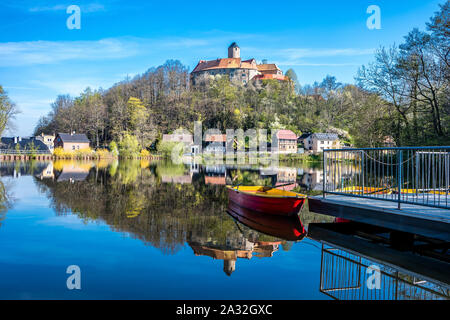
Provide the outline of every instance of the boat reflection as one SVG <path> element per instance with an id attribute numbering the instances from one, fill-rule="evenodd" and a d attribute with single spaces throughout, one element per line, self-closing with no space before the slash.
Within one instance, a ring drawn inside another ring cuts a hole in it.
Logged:
<path id="1" fill-rule="evenodd" d="M 285 216 L 278 216 L 265 214 L 247 209 L 240 206 L 231 201 L 230 201 L 228 205 L 227 213 L 241 223 L 259 232 L 286 240 L 293 241 L 300 241 L 305 237 L 306 233 L 304 226 L 297 215 L 289 217 Z"/>
<path id="2" fill-rule="evenodd" d="M 305 229 L 298 216 L 290 217 L 267 215 L 246 209 L 230 202 L 227 209 L 227 213 L 233 218 L 240 233 L 228 236 L 225 243 L 218 241 L 192 238 L 188 243 L 196 256 L 207 256 L 214 259 L 223 260 L 223 270 L 229 277 L 236 269 L 236 263 L 238 259 L 252 259 L 253 257 L 262 258 L 272 257 L 274 252 L 278 251 L 281 245 L 286 251 L 289 246 L 289 241 L 300 241 L 305 237 L 306 233 Z"/>

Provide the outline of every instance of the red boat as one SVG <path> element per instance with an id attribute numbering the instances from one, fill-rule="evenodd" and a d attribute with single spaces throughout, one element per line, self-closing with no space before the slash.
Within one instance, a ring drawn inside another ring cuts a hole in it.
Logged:
<path id="1" fill-rule="evenodd" d="M 227 186 L 229 195 L 229 201 L 233 202 L 238 205 L 247 209 L 273 215 L 284 216 L 289 216 L 296 215 L 303 206 L 306 200 L 306 196 L 298 193 L 282 190 L 260 186 Z"/>
<path id="2" fill-rule="evenodd" d="M 290 241 L 297 241 L 301 240 L 305 237 L 306 233 L 305 229 L 298 216 L 288 217 L 263 214 L 262 213 L 253 211 L 242 207 L 232 202 L 229 202 L 227 213 L 238 221 L 254 230 L 261 232 L 268 235 Z"/>

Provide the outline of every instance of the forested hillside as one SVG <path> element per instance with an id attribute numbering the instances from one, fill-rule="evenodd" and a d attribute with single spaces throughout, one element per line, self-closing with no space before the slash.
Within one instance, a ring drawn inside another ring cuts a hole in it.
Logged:
<path id="1" fill-rule="evenodd" d="M 243 86 L 232 83 L 226 78 L 212 78 L 195 87 L 189 86 L 189 69 L 179 61 L 169 60 L 163 65 L 149 70 L 131 80 L 123 81 L 106 90 L 93 91 L 88 88 L 79 97 L 59 96 L 53 104 L 51 112 L 39 120 L 34 134 L 58 132 L 86 132 L 95 146 L 105 145 L 113 140 L 119 142 L 126 136 L 136 137 L 142 147 L 147 148 L 164 134 L 181 127 L 192 130 L 194 121 L 201 120 L 205 128 L 241 128 L 290 129 L 299 134 L 306 132 L 338 132 L 343 140 L 358 146 L 381 146 L 386 137 L 391 136 L 398 145 L 449 145 L 450 118 L 449 65 L 448 57 L 450 45 L 450 6 L 448 1 L 430 21 L 425 32 L 415 29 L 406 36 L 403 44 L 389 48 L 380 48 L 375 55 L 374 62 L 361 68 L 355 78 L 355 85 L 338 83 L 334 77 L 328 75 L 322 82 L 300 87 L 292 70 L 286 73 L 293 81 L 281 83 L 275 80 L 265 80 L 261 84 L 253 83 Z"/>

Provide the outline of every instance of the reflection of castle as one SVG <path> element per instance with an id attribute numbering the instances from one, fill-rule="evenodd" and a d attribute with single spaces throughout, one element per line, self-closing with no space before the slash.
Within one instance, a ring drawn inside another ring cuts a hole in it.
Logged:
<path id="1" fill-rule="evenodd" d="M 229 276 L 236 270 L 236 262 L 238 258 L 245 259 L 250 259 L 253 257 L 261 258 L 266 257 L 272 257 L 274 252 L 278 251 L 281 241 L 269 242 L 264 242 L 258 241 L 254 242 L 250 241 L 241 235 L 240 237 L 230 238 L 226 240 L 226 244 L 222 245 L 212 242 L 203 243 L 200 241 L 187 242 L 193 250 L 196 256 L 208 256 L 214 259 L 224 260 L 223 271 Z"/>

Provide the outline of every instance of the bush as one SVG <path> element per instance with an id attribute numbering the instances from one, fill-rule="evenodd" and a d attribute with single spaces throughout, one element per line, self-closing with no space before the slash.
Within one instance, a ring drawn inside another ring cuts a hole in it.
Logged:
<path id="1" fill-rule="evenodd" d="M 179 142 L 161 141 L 160 141 L 157 147 L 158 152 L 162 153 L 163 157 L 167 159 L 171 158 L 173 149 L 177 147 L 179 151 L 180 149 L 179 156 L 183 155 L 184 147 L 183 143 Z"/>
<path id="2" fill-rule="evenodd" d="M 110 158 L 112 156 L 111 152 L 110 152 L 106 149 L 98 149 L 97 151 L 96 149 L 96 154 L 97 158 L 101 159 L 104 158 Z"/>
<path id="3" fill-rule="evenodd" d="M 59 148 L 55 148 L 54 151 L 53 155 L 57 158 L 62 159 L 66 159 L 73 158 L 74 154 L 70 152 L 66 152 L 62 147 L 57 147 Z"/>
<path id="4" fill-rule="evenodd" d="M 140 153 L 140 157 L 143 158 L 148 158 L 150 156 L 150 152 L 146 149 L 142 149 Z"/>
<path id="5" fill-rule="evenodd" d="M 115 141 L 111 141 L 110 146 L 109 144 L 111 154 L 115 157 L 118 157 L 119 156 L 119 152 L 117 143 Z"/>
<path id="6" fill-rule="evenodd" d="M 94 152 L 91 148 L 87 148 L 85 149 L 77 150 L 73 153 L 75 157 L 75 158 L 79 158 L 92 157 L 94 156 Z"/>
<path id="7" fill-rule="evenodd" d="M 119 142 L 119 155 L 125 158 L 135 158 L 139 156 L 139 143 L 136 137 L 127 133 L 125 133 L 122 139 L 123 140 Z"/>

